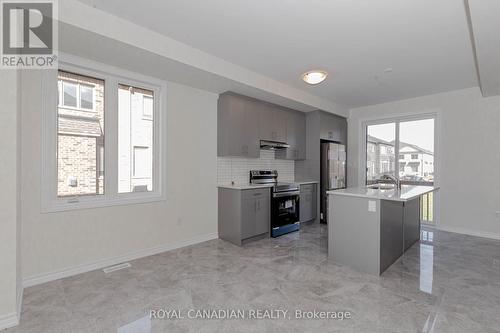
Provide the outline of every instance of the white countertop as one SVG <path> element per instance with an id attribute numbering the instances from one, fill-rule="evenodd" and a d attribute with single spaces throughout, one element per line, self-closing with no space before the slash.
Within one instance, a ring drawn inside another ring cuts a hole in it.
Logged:
<path id="1" fill-rule="evenodd" d="M 310 180 L 306 181 L 295 181 L 294 183 L 298 184 L 299 185 L 314 184 L 316 184 L 320 182 L 318 181 L 313 180 Z"/>
<path id="2" fill-rule="evenodd" d="M 240 190 L 254 189 L 265 188 L 269 188 L 273 187 L 273 184 L 250 184 L 246 183 L 248 184 L 233 184 L 235 185 L 229 184 L 221 184 L 217 185 L 218 188 L 222 188 Z"/>
<path id="3" fill-rule="evenodd" d="M 390 190 L 375 189 L 371 189 L 365 186 L 361 187 L 350 187 L 345 189 L 341 189 L 337 190 L 327 191 L 327 194 L 332 195 L 352 196 L 357 197 L 371 198 L 383 200 L 400 201 L 405 202 L 419 197 L 425 194 L 435 191 L 439 189 L 439 187 L 429 186 L 425 186 L 403 185 L 401 190 L 390 189 Z"/>
<path id="4" fill-rule="evenodd" d="M 273 187 L 273 184 L 254 184 L 244 183 L 242 184 L 233 184 L 235 185 L 229 184 L 218 184 L 217 187 L 219 188 L 223 188 L 241 190 L 253 189 L 264 188 L 268 188 Z M 300 181 L 292 182 L 298 185 L 302 185 L 319 183 L 318 181 L 310 180 L 306 181 Z"/>

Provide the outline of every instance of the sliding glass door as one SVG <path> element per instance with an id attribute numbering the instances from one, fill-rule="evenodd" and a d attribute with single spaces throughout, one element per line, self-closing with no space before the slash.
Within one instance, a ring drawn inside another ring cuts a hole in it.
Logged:
<path id="1" fill-rule="evenodd" d="M 396 125 L 395 121 L 390 123 L 376 124 L 367 126 L 366 145 L 367 149 L 366 154 L 366 183 L 369 184 L 377 183 L 383 175 L 389 175 L 396 176 L 396 152 L 395 148 L 396 132 Z"/>
<path id="2" fill-rule="evenodd" d="M 435 117 L 428 116 L 421 118 L 401 118 L 391 119 L 384 122 L 370 123 L 366 124 L 366 185 L 378 183 L 383 175 L 390 175 L 400 179 L 402 184 L 413 185 L 434 185 L 435 170 L 434 151 Z M 423 197 L 421 201 L 422 221 L 432 223 L 434 219 L 434 199 L 432 193 Z"/>

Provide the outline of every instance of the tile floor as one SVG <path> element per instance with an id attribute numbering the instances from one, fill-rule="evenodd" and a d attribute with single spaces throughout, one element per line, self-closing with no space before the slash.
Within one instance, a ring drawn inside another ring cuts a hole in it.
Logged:
<path id="1" fill-rule="evenodd" d="M 264 239 L 249 243 L 240 248 L 219 239 L 130 262 L 133 267 L 106 275 L 100 270 L 25 289 L 21 325 L 4 332 L 116 332 L 120 333 L 141 332 L 444 332 L 500 332 L 500 242 L 428 229 L 422 232 L 422 242 L 415 245 L 380 277 L 366 275 L 336 264 L 327 259 L 326 227 L 315 224 L 306 226 L 299 232 L 276 239 Z M 149 309 L 179 310 L 185 316 L 190 308 L 199 309 L 288 309 L 292 319 L 244 320 L 231 319 L 227 320 L 149 319 Z M 352 318 L 343 320 L 325 319 L 295 319 L 294 314 L 294 310 L 350 311 Z"/>

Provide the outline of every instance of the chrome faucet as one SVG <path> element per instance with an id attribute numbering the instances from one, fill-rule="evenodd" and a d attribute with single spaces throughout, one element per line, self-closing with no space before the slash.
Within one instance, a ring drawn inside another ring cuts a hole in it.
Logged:
<path id="1" fill-rule="evenodd" d="M 399 179 L 392 175 L 387 174 L 383 174 L 380 179 L 383 180 L 391 180 L 395 185 L 398 190 L 401 190 L 401 183 L 400 179 Z"/>

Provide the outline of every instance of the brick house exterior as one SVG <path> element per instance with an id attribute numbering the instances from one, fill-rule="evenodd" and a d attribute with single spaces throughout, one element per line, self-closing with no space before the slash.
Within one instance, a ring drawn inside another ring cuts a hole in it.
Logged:
<path id="1" fill-rule="evenodd" d="M 58 147 L 57 151 L 58 173 L 58 196 L 104 194 L 104 173 L 102 160 L 104 145 L 104 81 L 71 73 L 60 71 L 58 79 L 59 96 L 58 119 Z M 87 92 L 91 89 L 92 93 L 92 108 L 82 108 L 81 95 L 82 85 Z M 65 97 L 73 103 L 73 97 L 66 94 L 63 86 L 71 88 L 76 87 L 75 105 L 68 106 Z"/>

